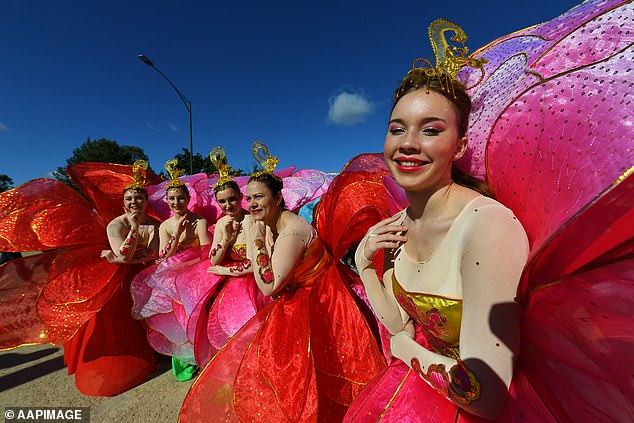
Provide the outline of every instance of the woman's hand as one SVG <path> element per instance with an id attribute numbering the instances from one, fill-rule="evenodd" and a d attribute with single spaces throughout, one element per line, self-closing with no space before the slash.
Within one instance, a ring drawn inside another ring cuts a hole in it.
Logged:
<path id="1" fill-rule="evenodd" d="M 363 255 L 370 262 L 376 252 L 381 249 L 392 248 L 398 248 L 400 244 L 407 241 L 407 237 L 403 233 L 407 231 L 408 227 L 401 225 L 394 225 L 393 223 L 399 219 L 400 215 L 396 215 L 383 220 L 370 228 L 366 235 L 367 238 L 365 244 Z"/>
<path id="2" fill-rule="evenodd" d="M 399 332 L 390 338 L 390 353 L 392 357 L 395 357 L 406 362 L 405 358 L 402 352 L 403 345 L 412 342 L 413 336 L 405 330 Z"/>
<path id="3" fill-rule="evenodd" d="M 188 228 L 192 227 L 192 223 L 187 219 L 187 215 L 184 215 L 179 218 L 177 225 L 177 239 L 183 232 L 187 232 Z"/>
<path id="4" fill-rule="evenodd" d="M 242 229 L 241 223 L 237 221 L 230 217 L 226 223 L 224 229 L 230 246 L 235 243 L 239 234 Z"/>
<path id="5" fill-rule="evenodd" d="M 124 207 L 124 214 L 127 220 L 127 222 L 133 229 L 138 230 L 139 227 L 142 223 L 143 217 L 143 213 L 137 210 L 133 211 L 127 210 Z"/>
<path id="6" fill-rule="evenodd" d="M 113 251 L 109 250 L 102 250 L 100 257 L 103 258 L 112 264 L 129 264 L 129 262 L 116 255 Z"/>
<path id="7" fill-rule="evenodd" d="M 105 259 L 110 263 L 115 263 L 116 258 L 117 258 L 113 251 L 109 250 L 102 250 L 100 257 Z"/>

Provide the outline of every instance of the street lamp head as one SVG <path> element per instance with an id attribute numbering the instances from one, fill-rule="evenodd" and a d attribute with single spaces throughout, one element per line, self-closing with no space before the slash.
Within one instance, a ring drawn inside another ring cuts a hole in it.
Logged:
<path id="1" fill-rule="evenodd" d="M 140 60 L 149 66 L 154 67 L 154 65 L 152 61 L 144 55 L 143 54 L 139 54 L 138 57 Z"/>

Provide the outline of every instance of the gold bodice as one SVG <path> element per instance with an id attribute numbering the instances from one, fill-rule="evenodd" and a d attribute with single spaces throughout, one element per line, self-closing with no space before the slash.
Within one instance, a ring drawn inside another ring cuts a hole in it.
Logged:
<path id="1" fill-rule="evenodd" d="M 418 326 L 417 331 L 422 330 L 428 343 L 425 347 L 434 352 L 453 358 L 459 358 L 459 343 L 462 312 L 462 299 L 457 299 L 423 293 L 406 291 L 401 285 L 393 274 L 392 279 L 392 287 L 394 295 L 399 304 Z"/>

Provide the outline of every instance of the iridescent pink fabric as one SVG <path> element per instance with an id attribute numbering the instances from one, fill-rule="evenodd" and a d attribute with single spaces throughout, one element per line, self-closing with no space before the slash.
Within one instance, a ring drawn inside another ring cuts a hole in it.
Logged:
<path id="1" fill-rule="evenodd" d="M 518 288 L 518 299 L 522 305 L 521 348 L 505 409 L 498 422 L 633 422 L 634 322 L 630 315 L 634 307 L 634 183 L 632 173 L 634 158 L 634 123 L 631 100 L 634 88 L 631 72 L 634 55 L 634 6 L 630 1 L 589 0 L 553 20 L 500 38 L 475 52 L 473 56 L 487 58 L 484 81 L 470 91 L 474 107 L 469 126 L 470 153 L 459 162 L 464 170 L 490 180 L 499 201 L 511 209 L 526 228 L 532 251 Z M 368 386 L 351 407 L 345 421 L 426 422 L 481 421 L 463 411 L 456 415 L 456 407 L 408 371 L 408 366 L 397 360 Z M 480 77 L 480 71 L 465 68 L 458 77 L 469 86 Z"/>
<path id="2" fill-rule="evenodd" d="M 260 310 L 267 304 L 272 301 L 271 297 L 264 296 L 257 286 L 252 273 L 244 276 L 226 278 L 224 283 L 217 292 L 209 291 L 198 304 L 192 313 L 187 330 L 189 338 L 194 340 L 195 361 L 201 367 L 205 366 L 218 351 Z"/>
<path id="3" fill-rule="evenodd" d="M 143 321 L 149 343 L 157 352 L 174 357 L 191 364 L 195 364 L 193 344 L 194 339 L 187 336 L 187 328 L 193 311 L 204 296 L 215 294 L 224 277 L 211 274 L 206 270 L 210 265 L 207 258 L 210 246 L 204 247 L 193 247 L 179 253 L 137 274 L 131 285 L 131 293 L 133 301 L 132 316 L 136 319 Z"/>

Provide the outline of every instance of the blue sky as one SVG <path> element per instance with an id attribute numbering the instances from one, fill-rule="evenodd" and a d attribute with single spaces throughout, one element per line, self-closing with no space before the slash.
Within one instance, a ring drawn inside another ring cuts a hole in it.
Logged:
<path id="1" fill-rule="evenodd" d="M 253 162 L 250 150 L 253 140 L 262 140 L 280 160 L 280 167 L 315 168 L 335 173 L 357 153 L 381 151 L 393 91 L 416 57 L 433 58 L 426 31 L 429 23 L 440 16 L 459 24 L 469 36 L 467 44 L 472 51 L 503 35 L 552 19 L 578 4 L 581 0 L 485 1 L 329 1 L 312 2 L 116 0 L 50 1 L 8 0 L 0 8 L 0 173 L 10 176 L 16 185 L 48 175 L 67 160 L 86 139 L 108 138 L 124 145 L 138 145 L 147 153 L 153 169 L 162 170 L 164 162 L 189 145 L 188 111 L 173 89 L 158 73 L 137 59 L 144 53 L 192 102 L 194 151 L 206 156 L 214 146 L 224 146 L 232 167 L 249 168 Z"/>

